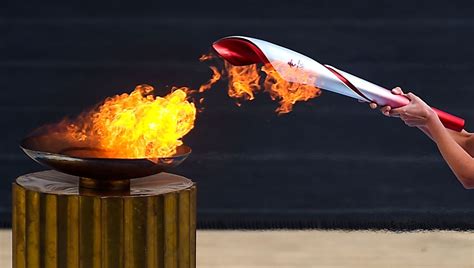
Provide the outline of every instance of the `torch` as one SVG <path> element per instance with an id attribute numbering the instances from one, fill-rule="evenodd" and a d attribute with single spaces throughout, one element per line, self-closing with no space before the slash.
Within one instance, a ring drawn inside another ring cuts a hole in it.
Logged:
<path id="1" fill-rule="evenodd" d="M 270 64 L 278 73 L 282 78 L 289 82 L 293 82 L 303 84 L 309 84 L 321 89 L 330 91 L 360 100 L 364 102 L 374 102 L 382 106 L 388 105 L 394 108 L 401 107 L 407 105 L 410 101 L 407 97 L 400 95 L 394 95 L 389 90 L 331 66 L 325 64 L 321 64 L 314 60 L 297 52 L 288 49 L 269 42 L 253 38 L 241 36 L 230 36 L 217 41 L 212 45 L 218 55 L 232 64 L 238 66 L 248 65 L 257 63 Z M 460 131 L 464 128 L 465 120 L 453 115 L 435 108 L 433 109 L 436 113 L 445 127 L 456 131 Z M 299 75 L 295 76 L 293 71 L 288 73 L 288 68 L 307 74 L 304 76 Z M 311 76 L 313 79 L 306 79 Z"/>

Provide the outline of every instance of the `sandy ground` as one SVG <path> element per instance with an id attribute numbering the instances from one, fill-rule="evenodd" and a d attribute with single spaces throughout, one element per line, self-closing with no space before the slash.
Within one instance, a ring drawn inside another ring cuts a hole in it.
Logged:
<path id="1" fill-rule="evenodd" d="M 300 267 L 363 267 L 367 268 L 402 267 L 406 268 L 421 267 L 474 268 L 474 233 L 446 232 L 391 233 L 383 232 L 370 232 L 356 231 L 352 232 L 332 231 L 198 231 L 198 267 L 258 268 L 281 267 L 295 268 Z M 11 230 L 0 230 L 0 267 L 11 267 Z"/>

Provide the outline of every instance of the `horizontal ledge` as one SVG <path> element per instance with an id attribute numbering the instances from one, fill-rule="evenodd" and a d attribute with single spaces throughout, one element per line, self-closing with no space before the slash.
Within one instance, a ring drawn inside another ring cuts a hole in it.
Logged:
<path id="1" fill-rule="evenodd" d="M 188 25 L 199 26 L 196 24 L 201 24 L 204 26 L 211 25 L 215 26 L 215 22 L 231 25 L 243 26 L 248 25 L 270 26 L 275 27 L 276 24 L 283 24 L 287 26 L 333 25 L 338 26 L 365 27 L 376 27 L 399 26 L 421 27 L 432 26 L 443 27 L 466 26 L 474 27 L 474 19 L 470 18 L 392 18 L 350 18 L 352 19 L 344 18 L 318 19 L 310 18 L 239 18 L 217 17 L 213 18 L 193 17 L 179 17 L 155 18 L 151 17 L 145 18 L 125 17 L 112 17 L 92 18 L 88 17 L 62 18 L 10 18 L 4 17 L 0 19 L 0 25 L 5 24 L 11 26 L 12 24 L 37 25 L 48 25 L 52 24 L 71 25 L 84 25 L 111 24 L 115 25 L 120 24 L 134 24 L 165 25 L 176 24 L 183 25 Z"/>
<path id="2" fill-rule="evenodd" d="M 348 154 L 344 152 L 328 153 L 323 153 L 319 152 L 313 153 L 279 153 L 272 152 L 268 153 L 260 153 L 256 154 L 246 153 L 216 153 L 194 154 L 191 159 L 195 158 L 200 160 L 223 161 L 279 161 L 324 161 L 347 162 L 393 163 L 442 163 L 443 161 L 439 155 L 394 155 L 392 156 L 384 154 L 382 155 L 366 153 L 365 155 L 361 152 L 354 154 Z"/>
<path id="3" fill-rule="evenodd" d="M 119 61 L 104 60 L 100 61 L 52 60 L 6 60 L 0 61 L 0 68 L 14 68 L 56 68 L 60 69 L 67 68 L 138 68 L 147 68 L 151 67 L 159 69 L 199 69 L 199 71 L 208 71 L 208 64 L 199 62 L 197 56 L 195 61 L 185 61 L 181 60 L 171 61 L 129 61 L 125 60 Z M 462 69 L 471 70 L 474 66 L 474 62 L 451 62 L 443 63 L 438 62 L 434 63 L 418 62 L 392 62 L 370 61 L 359 61 L 355 62 L 337 62 L 332 64 L 341 68 L 356 67 L 360 67 L 383 66 L 386 71 L 387 68 L 392 69 L 435 69 Z"/>
<path id="4" fill-rule="evenodd" d="M 229 215 L 212 214 L 204 215 L 198 212 L 198 223 L 197 228 L 201 230 L 233 230 L 237 229 L 252 230 L 297 229 L 345 230 L 396 231 L 394 232 L 404 231 L 437 230 L 448 230 L 470 232 L 474 229 L 473 218 L 474 220 L 474 212 L 466 213 L 425 213 L 421 210 L 417 213 L 387 213 L 379 214 L 375 213 L 369 214 L 345 213 L 335 214 L 292 215 L 276 214 L 272 216 L 255 214 L 251 215 L 227 214 Z"/>
<path id="5" fill-rule="evenodd" d="M 435 214 L 435 215 L 451 213 L 460 214 L 472 214 L 474 217 L 474 208 L 450 208 L 446 207 L 442 208 L 423 208 L 425 207 L 416 208 L 381 207 L 375 208 L 340 208 L 316 209 L 312 208 L 304 209 L 292 208 L 287 210 L 283 209 L 269 209 L 247 208 L 220 209 L 206 208 L 200 208 L 199 213 L 203 215 L 219 214 L 224 215 L 237 215 L 241 214 L 252 215 L 262 215 L 266 216 L 271 215 L 286 215 L 290 216 L 297 215 L 305 215 L 309 216 L 322 214 L 329 215 L 340 214 L 338 215 L 351 214 L 384 214 L 388 213 L 407 214 Z"/>
<path id="6" fill-rule="evenodd" d="M 192 162 L 196 160 L 203 161 L 217 161 L 221 162 L 246 161 L 254 162 L 261 161 L 274 161 L 278 162 L 299 161 L 323 161 L 346 162 L 380 163 L 414 163 L 418 164 L 422 163 L 427 164 L 442 163 L 443 161 L 440 155 L 401 155 L 371 154 L 370 152 L 362 153 L 361 152 L 349 154 L 344 152 L 326 153 L 317 152 L 315 153 L 296 153 L 292 152 L 286 153 L 277 152 L 261 153 L 229 153 L 213 152 L 211 153 L 194 153 L 186 162 Z M 22 161 L 29 160 L 24 154 L 0 154 L 0 160 L 5 161 Z"/>
<path id="7" fill-rule="evenodd" d="M 268 119 L 274 119 L 283 118 L 294 115 L 301 116 L 312 116 L 338 118 L 347 118 L 347 116 L 363 118 L 372 118 L 376 117 L 385 118 L 379 112 L 366 109 L 361 109 L 357 106 L 369 105 L 364 103 L 359 103 L 355 100 L 341 96 L 345 102 L 354 102 L 354 107 L 341 109 L 337 104 L 317 103 L 320 101 L 324 101 L 324 99 L 314 99 L 307 102 L 302 102 L 296 103 L 293 111 L 287 114 L 279 115 L 274 111 L 278 106 L 277 102 L 265 104 L 254 104 L 250 102 L 246 102 L 242 103 L 242 107 L 238 107 L 231 102 L 217 106 L 204 106 L 204 112 L 196 114 L 198 119 L 202 117 L 211 118 L 216 116 L 220 117 L 224 113 L 237 116 L 245 116 L 251 113 L 254 118 L 257 111 L 257 116 Z M 64 114 L 64 117 L 71 116 L 71 111 L 85 111 L 89 110 L 90 106 L 63 106 L 53 105 L 49 106 L 21 105 L 11 105 L 5 104 L 0 106 L 0 112 L 5 115 L 12 114 L 49 113 L 59 113 Z M 474 116 L 474 111 L 471 109 L 449 109 L 449 112 L 464 117 L 469 118 Z M 265 92 L 259 98 L 268 98 Z M 110 97 L 104 95 L 103 99 Z M 325 93 L 328 94 L 335 95 L 335 93 Z M 122 92 L 116 94 L 126 93 L 130 92 Z M 3 118 L 9 119 L 7 116 Z"/>

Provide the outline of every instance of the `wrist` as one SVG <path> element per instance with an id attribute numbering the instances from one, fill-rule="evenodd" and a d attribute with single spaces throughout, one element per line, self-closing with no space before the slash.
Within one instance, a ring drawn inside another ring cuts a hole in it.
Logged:
<path id="1" fill-rule="evenodd" d="M 438 116 L 434 110 L 430 108 L 429 107 L 427 118 L 426 128 L 429 129 L 431 129 L 439 126 L 442 125 L 442 124 Z"/>

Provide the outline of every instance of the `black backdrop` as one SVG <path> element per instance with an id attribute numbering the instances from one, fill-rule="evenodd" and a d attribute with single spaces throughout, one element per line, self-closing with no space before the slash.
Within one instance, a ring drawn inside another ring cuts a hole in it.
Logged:
<path id="1" fill-rule="evenodd" d="M 33 3 L 26 1 L 1 1 L 0 6 L 0 125 L 3 133 L 0 142 L 0 215 L 3 226 L 10 225 L 11 183 L 18 175 L 43 169 L 24 155 L 18 147 L 19 140 L 37 126 L 75 114 L 108 96 L 132 90 L 136 84 L 197 86 L 209 78 L 210 72 L 205 64 L 199 63 L 198 56 L 209 51 L 211 42 L 226 35 L 246 35 L 268 40 L 283 45 L 387 87 L 399 85 L 418 94 L 432 105 L 465 117 L 469 123 L 474 122 L 472 80 L 473 64 L 474 4 L 470 1 L 340 1 L 196 1 L 189 3 L 182 1 L 81 1 L 81 6 L 72 2 L 46 0 Z M 452 228 L 469 229 L 474 227 L 474 193 L 463 189 L 440 156 L 432 142 L 415 129 L 408 128 L 396 119 L 388 119 L 353 100 L 328 93 L 306 104 L 298 104 L 292 114 L 277 117 L 273 111 L 276 107 L 265 94 L 239 108 L 226 96 L 224 82 L 207 94 L 205 111 L 198 116 L 196 127 L 184 140 L 195 152 L 176 172 L 197 181 L 199 189 L 199 227 L 236 228 L 283 227 L 356 228 Z"/>

